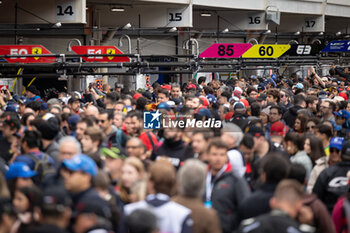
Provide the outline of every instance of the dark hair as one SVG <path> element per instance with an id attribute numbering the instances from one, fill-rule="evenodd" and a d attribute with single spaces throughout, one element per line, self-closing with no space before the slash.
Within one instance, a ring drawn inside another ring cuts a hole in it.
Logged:
<path id="1" fill-rule="evenodd" d="M 222 96 L 227 98 L 228 101 L 232 96 L 232 94 L 230 92 L 226 91 L 225 91 L 221 93 L 221 97 Z"/>
<path id="2" fill-rule="evenodd" d="M 215 93 L 214 92 L 213 88 L 209 86 L 204 86 L 203 89 L 206 95 L 211 94 Z"/>
<path id="3" fill-rule="evenodd" d="M 293 163 L 290 168 L 289 174 L 288 175 L 288 179 L 292 179 L 297 181 L 301 184 L 304 185 L 305 183 L 306 174 L 306 170 L 304 166 L 300 164 L 296 163 Z"/>
<path id="4" fill-rule="evenodd" d="M 310 145 L 311 151 L 309 155 L 309 156 L 312 161 L 314 165 L 315 163 L 315 161 L 320 158 L 326 156 L 323 146 L 322 140 L 314 135 L 310 134 L 307 134 L 305 138 L 310 140 Z"/>
<path id="5" fill-rule="evenodd" d="M 136 110 L 140 111 L 144 111 L 145 109 L 146 104 L 147 106 L 148 100 L 144 97 L 139 97 L 136 101 Z"/>
<path id="6" fill-rule="evenodd" d="M 197 134 L 201 134 L 206 141 L 207 141 L 214 136 L 214 134 L 212 130 L 204 128 L 195 128 L 193 131 L 192 136 L 196 135 Z"/>
<path id="7" fill-rule="evenodd" d="M 22 142 L 26 142 L 28 147 L 31 149 L 34 148 L 40 147 L 41 143 L 40 141 L 41 135 L 38 131 L 32 129 L 30 130 L 26 130 L 22 139 Z"/>
<path id="8" fill-rule="evenodd" d="M 240 144 L 241 145 L 245 146 L 246 148 L 251 149 L 254 147 L 254 137 L 250 134 L 245 134 Z"/>
<path id="9" fill-rule="evenodd" d="M 277 110 L 279 115 L 282 115 L 283 112 L 281 107 L 277 105 L 273 105 L 270 107 L 270 111 L 271 113 L 271 109 L 276 109 Z"/>
<path id="10" fill-rule="evenodd" d="M 94 119 L 91 118 L 93 117 L 82 117 L 84 118 L 80 118 L 78 122 L 79 123 L 87 123 L 85 124 L 89 127 L 92 127 L 94 123 Z"/>
<path id="11" fill-rule="evenodd" d="M 306 100 L 306 104 L 309 105 L 309 104 L 313 104 L 314 100 L 315 101 L 319 99 L 317 97 L 313 95 L 308 95 L 310 96 L 307 96 Z"/>
<path id="12" fill-rule="evenodd" d="M 14 190 L 20 192 L 26 196 L 27 199 L 28 197 L 29 202 L 29 206 L 28 211 L 32 212 L 33 214 L 34 208 L 34 207 L 38 206 L 40 207 L 42 203 L 42 194 L 40 189 L 34 185 L 32 186 L 22 187 L 18 189 Z"/>
<path id="13" fill-rule="evenodd" d="M 102 115 L 103 114 L 107 114 L 108 116 L 107 120 L 108 119 L 109 120 L 113 120 L 114 116 L 114 112 L 113 109 L 105 109 L 107 110 L 103 110 L 99 113 Z"/>
<path id="14" fill-rule="evenodd" d="M 144 209 L 136 209 L 136 210 L 126 217 L 126 224 L 130 233 L 150 233 L 154 232 L 158 229 L 157 224 L 157 218 L 153 213 L 148 210 Z"/>
<path id="15" fill-rule="evenodd" d="M 202 76 L 200 78 L 199 76 L 198 83 L 199 84 L 200 84 L 206 81 L 206 77 Z"/>
<path id="16" fill-rule="evenodd" d="M 158 92 L 157 92 L 159 96 L 159 94 L 163 94 L 167 97 L 169 97 L 169 91 L 167 89 L 163 88 L 158 88 Z"/>
<path id="17" fill-rule="evenodd" d="M 252 103 L 250 107 L 251 109 L 251 115 L 254 116 L 259 117 L 260 115 L 261 109 L 261 105 L 257 102 L 253 102 L 255 103 Z"/>
<path id="18" fill-rule="evenodd" d="M 296 118 L 297 119 L 301 120 L 300 121 L 300 128 L 299 133 L 305 133 L 307 131 L 307 127 L 308 117 L 307 117 L 304 115 L 299 114 Z M 294 126 L 293 127 L 294 129 Z"/>
<path id="19" fill-rule="evenodd" d="M 319 133 L 322 134 L 324 134 L 328 137 L 326 138 L 331 138 L 333 136 L 332 129 L 329 125 L 326 125 L 321 123 L 316 126 L 316 129 L 317 127 Z"/>
<path id="20" fill-rule="evenodd" d="M 289 172 L 290 166 L 290 162 L 279 152 L 270 152 L 265 156 L 264 156 L 262 160 L 260 165 L 261 171 L 265 173 L 266 177 L 266 183 L 275 183 L 275 184 L 279 182 L 283 179 L 286 178 Z"/>
<path id="21" fill-rule="evenodd" d="M 256 88 L 252 87 L 248 87 L 247 91 L 246 89 L 247 96 L 249 96 L 251 92 L 255 91 L 256 92 L 258 93 L 258 90 Z"/>
<path id="22" fill-rule="evenodd" d="M 128 112 L 126 116 L 126 118 L 131 118 L 135 117 L 139 120 L 142 120 L 143 116 L 142 117 L 142 112 L 133 110 L 133 111 Z"/>
<path id="23" fill-rule="evenodd" d="M 37 101 L 33 101 L 31 102 L 30 102 L 27 104 L 26 105 L 27 108 L 31 108 L 34 112 L 40 111 L 41 107 L 41 102 Z"/>
<path id="24" fill-rule="evenodd" d="M 266 93 L 266 95 L 272 95 L 275 100 L 276 98 L 278 103 L 280 99 L 280 91 L 278 89 L 272 88 L 273 89 L 269 89 Z"/>
<path id="25" fill-rule="evenodd" d="M 208 146 L 207 151 L 210 151 L 212 147 L 223 149 L 226 149 L 227 151 L 228 147 L 227 144 L 222 141 L 221 138 L 216 137 L 218 138 L 214 138 L 209 142 Z"/>
<path id="26" fill-rule="evenodd" d="M 335 111 L 336 107 L 335 103 L 332 101 L 326 100 L 324 101 L 329 103 L 329 106 L 332 110 L 332 112 Z"/>
<path id="27" fill-rule="evenodd" d="M 284 139 L 285 142 L 289 142 L 289 141 L 293 143 L 295 145 L 296 145 L 299 151 L 304 149 L 304 142 L 305 140 L 303 135 L 299 135 L 298 133 L 294 132 L 290 132 L 288 133 L 287 133 Z"/>
<path id="28" fill-rule="evenodd" d="M 120 98 L 120 97 L 119 93 L 115 92 L 109 92 L 111 93 L 107 93 L 105 98 L 112 102 L 114 105 Z"/>
<path id="29" fill-rule="evenodd" d="M 303 95 L 299 94 L 300 95 L 296 95 L 294 98 L 294 105 L 300 105 L 304 102 L 306 102 L 305 97 Z"/>

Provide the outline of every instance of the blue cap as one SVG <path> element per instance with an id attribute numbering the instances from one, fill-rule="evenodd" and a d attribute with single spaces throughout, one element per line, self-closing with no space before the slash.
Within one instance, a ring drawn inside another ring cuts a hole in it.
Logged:
<path id="1" fill-rule="evenodd" d="M 304 85 L 302 83 L 298 83 L 293 87 L 300 89 L 304 89 Z"/>
<path id="2" fill-rule="evenodd" d="M 211 103 L 216 103 L 217 102 L 217 98 L 213 95 L 212 94 L 208 94 L 207 97 L 208 101 Z"/>
<path id="3" fill-rule="evenodd" d="M 48 104 L 44 102 L 44 103 L 41 104 L 41 110 L 47 110 L 48 108 Z"/>
<path id="4" fill-rule="evenodd" d="M 71 125 L 71 124 L 76 125 L 78 122 L 80 118 L 80 116 L 75 114 L 71 116 L 68 118 L 68 124 Z"/>
<path id="5" fill-rule="evenodd" d="M 335 148 L 341 151 L 344 143 L 344 138 L 340 137 L 333 137 L 330 142 L 329 148 Z"/>
<path id="6" fill-rule="evenodd" d="M 90 174 L 93 177 L 97 175 L 97 166 L 93 159 L 83 154 L 77 154 L 79 155 L 75 155 L 73 158 L 66 160 L 63 161 L 62 166 L 72 171 L 82 171 L 82 172 Z"/>
<path id="7" fill-rule="evenodd" d="M 270 78 L 271 76 L 271 80 L 272 78 L 275 82 L 277 79 L 277 78 L 275 74 L 271 74 Z"/>
<path id="8" fill-rule="evenodd" d="M 161 102 L 157 107 L 157 109 L 164 109 L 168 111 L 170 111 L 170 105 L 165 102 Z"/>
<path id="9" fill-rule="evenodd" d="M 212 116 L 211 112 L 209 112 L 211 111 L 205 108 L 202 108 L 198 113 L 198 115 L 203 117 L 204 116 L 208 117 L 209 118 L 213 117 Z"/>
<path id="10" fill-rule="evenodd" d="M 335 115 L 346 119 L 346 120 L 350 119 L 350 113 L 348 111 L 344 110 L 340 110 L 339 112 L 333 112 L 334 115 L 335 113 Z"/>
<path id="11" fill-rule="evenodd" d="M 31 170 L 29 166 L 26 163 L 22 162 L 14 162 L 9 166 L 9 170 L 6 173 L 6 179 L 8 180 L 20 177 L 21 178 L 29 178 L 34 176 L 38 174 L 36 171 Z"/>

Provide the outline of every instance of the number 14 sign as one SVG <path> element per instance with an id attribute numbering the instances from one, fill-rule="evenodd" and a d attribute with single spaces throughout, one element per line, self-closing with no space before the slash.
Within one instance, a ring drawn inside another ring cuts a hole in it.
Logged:
<path id="1" fill-rule="evenodd" d="M 218 44 L 213 44 L 208 48 L 200 54 L 200 58 L 238 58 L 253 46 L 249 43 L 216 43 Z"/>

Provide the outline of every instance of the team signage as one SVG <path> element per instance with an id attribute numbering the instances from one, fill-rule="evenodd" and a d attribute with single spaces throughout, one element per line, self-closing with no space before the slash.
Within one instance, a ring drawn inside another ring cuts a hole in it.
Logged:
<path id="1" fill-rule="evenodd" d="M 37 54 L 38 55 L 51 54 L 51 52 L 41 45 L 1 45 L 0 48 L 0 55 L 11 55 L 15 57 L 3 58 L 8 62 L 11 63 L 51 63 L 55 62 L 56 58 L 54 57 L 19 57 L 21 56 L 16 57 L 14 56 L 19 55 L 33 55 Z"/>
<path id="2" fill-rule="evenodd" d="M 222 44 L 216 43 L 217 44 L 213 44 L 208 48 L 200 54 L 200 58 L 238 58 L 248 50 L 252 47 L 252 44 L 248 43 L 237 44 L 233 43 Z"/>
<path id="3" fill-rule="evenodd" d="M 242 58 L 277 58 L 284 54 L 285 52 L 289 50 L 291 46 L 288 44 L 282 44 L 278 45 L 274 44 L 257 44 L 252 47 L 245 53 L 242 56 Z"/>
<path id="4" fill-rule="evenodd" d="M 72 46 L 72 50 L 76 53 L 82 55 L 90 54 L 95 56 L 81 57 L 87 62 L 130 62 L 130 58 L 122 56 L 123 57 L 113 56 L 100 56 L 98 55 L 105 54 L 112 54 L 110 55 L 119 54 L 124 54 L 119 49 L 114 46 Z"/>
<path id="5" fill-rule="evenodd" d="M 292 44 L 290 49 L 285 53 L 282 55 L 295 56 L 314 56 L 318 54 L 324 47 L 324 45 L 316 44 L 311 44 L 313 45 L 307 44 Z"/>
<path id="6" fill-rule="evenodd" d="M 339 40 L 337 41 L 332 41 L 321 51 L 324 52 L 350 52 L 350 41 L 348 40 Z"/>

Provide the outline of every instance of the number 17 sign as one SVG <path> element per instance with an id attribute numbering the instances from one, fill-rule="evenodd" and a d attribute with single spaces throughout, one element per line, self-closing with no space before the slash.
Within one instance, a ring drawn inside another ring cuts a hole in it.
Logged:
<path id="1" fill-rule="evenodd" d="M 200 58 L 238 58 L 242 55 L 253 46 L 249 43 L 215 43 L 217 44 L 213 44 L 208 48 L 200 54 Z"/>

